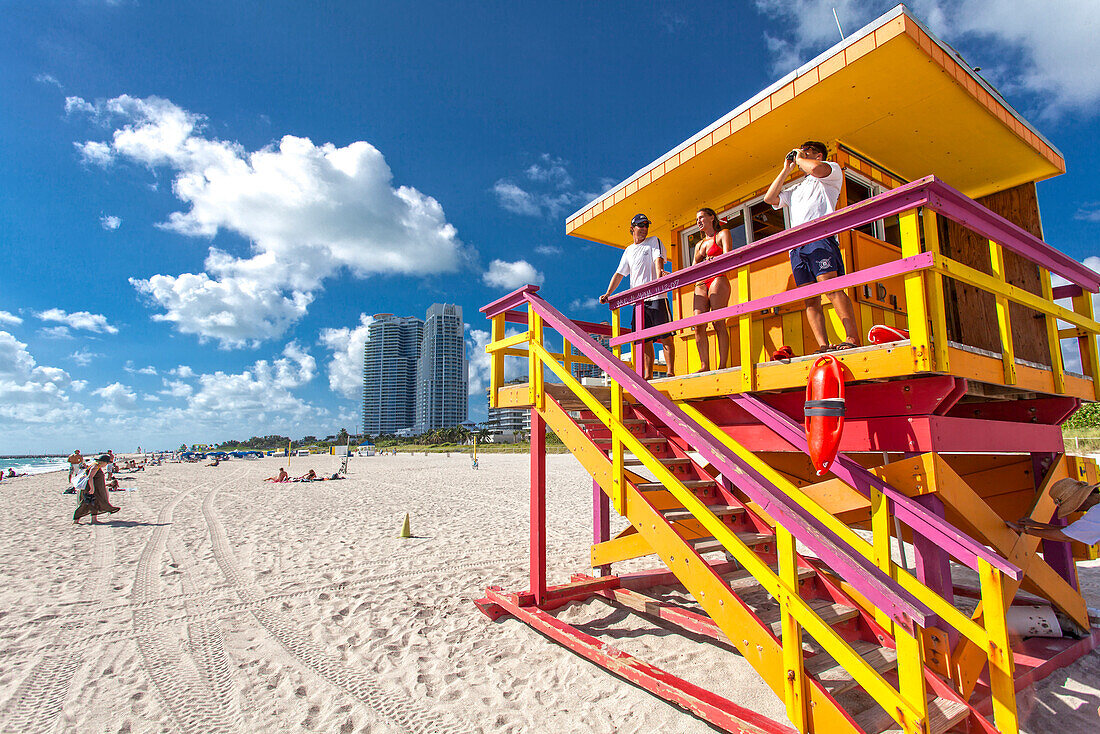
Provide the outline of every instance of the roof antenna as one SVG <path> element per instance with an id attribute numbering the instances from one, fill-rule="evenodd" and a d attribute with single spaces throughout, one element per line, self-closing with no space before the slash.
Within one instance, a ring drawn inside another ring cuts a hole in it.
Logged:
<path id="1" fill-rule="evenodd" d="M 841 38 L 842 42 L 845 38 L 845 35 L 842 28 L 838 17 L 837 12 L 834 6 L 832 9 Z"/>

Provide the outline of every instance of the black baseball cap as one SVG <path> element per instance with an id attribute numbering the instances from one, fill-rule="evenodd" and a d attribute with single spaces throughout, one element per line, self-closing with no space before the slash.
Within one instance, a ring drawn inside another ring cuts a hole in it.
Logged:
<path id="1" fill-rule="evenodd" d="M 631 221 L 631 226 L 649 225 L 650 221 L 645 214 L 640 213 L 635 215 Z"/>

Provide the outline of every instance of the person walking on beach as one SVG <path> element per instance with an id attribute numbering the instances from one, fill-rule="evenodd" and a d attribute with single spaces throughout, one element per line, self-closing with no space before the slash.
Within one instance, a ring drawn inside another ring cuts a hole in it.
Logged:
<path id="1" fill-rule="evenodd" d="M 74 513 L 73 524 L 80 524 L 79 519 L 88 514 L 92 516 L 91 522 L 96 523 L 98 514 L 112 514 L 122 509 L 110 503 L 105 476 L 105 468 L 110 462 L 110 457 L 106 454 L 97 456 L 90 468 L 87 485 L 81 496 L 81 501 Z"/>
<path id="2" fill-rule="evenodd" d="M 828 149 L 822 142 L 808 141 L 787 155 L 782 168 L 765 195 L 764 201 L 776 209 L 788 206 L 792 228 L 834 212 L 843 182 L 843 171 L 837 163 L 826 161 Z M 844 274 L 844 266 L 836 236 L 832 236 L 793 248 L 789 254 L 795 285 L 802 286 L 831 279 Z M 846 334 L 846 340 L 836 345 L 830 345 L 819 295 L 805 300 L 806 318 L 819 347 L 818 353 L 847 349 L 860 346 L 852 301 L 842 289 L 827 293 L 827 297 L 840 318 Z M 784 181 L 797 166 L 805 175 L 804 179 L 788 191 L 781 191 Z"/>
<path id="3" fill-rule="evenodd" d="M 68 479 L 71 484 L 74 474 L 83 469 L 84 459 L 79 449 L 77 449 L 67 459 L 70 465 L 69 475 Z"/>
<path id="4" fill-rule="evenodd" d="M 650 222 L 645 214 L 638 213 L 631 221 L 630 230 L 633 241 L 624 251 L 619 264 L 605 293 L 599 297 L 599 303 L 605 303 L 621 282 L 624 276 L 629 276 L 631 289 L 646 284 L 661 277 L 666 259 L 664 246 L 659 238 L 648 234 Z M 638 325 L 632 320 L 632 330 L 636 331 L 642 328 L 648 328 L 672 322 L 667 296 L 662 295 L 645 300 L 643 308 L 643 325 Z M 670 333 L 660 337 L 648 338 L 644 341 L 643 354 L 643 378 L 648 380 L 653 378 L 653 364 L 655 359 L 653 341 L 659 338 L 664 348 L 667 374 L 673 377 L 674 348 L 673 343 L 674 335 Z"/>

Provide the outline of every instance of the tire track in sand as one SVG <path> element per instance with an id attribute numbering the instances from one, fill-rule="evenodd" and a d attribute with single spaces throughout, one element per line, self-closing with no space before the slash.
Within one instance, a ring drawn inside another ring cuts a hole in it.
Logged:
<path id="1" fill-rule="evenodd" d="M 222 572 L 242 601 L 259 603 L 250 611 L 264 628 L 293 658 L 337 688 L 350 695 L 386 720 L 414 734 L 434 734 L 438 732 L 470 732 L 473 727 L 450 716 L 427 711 L 412 697 L 382 685 L 378 677 L 349 667 L 342 661 L 336 659 L 322 647 L 314 642 L 287 616 L 268 607 L 263 590 L 251 576 L 241 569 L 215 507 L 215 500 L 220 487 L 214 487 L 203 498 L 202 510 L 209 529 L 214 557 Z"/>
<path id="2" fill-rule="evenodd" d="M 52 731 L 61 713 L 73 677 L 83 661 L 83 646 L 73 645 L 88 621 L 57 620 L 58 629 L 53 642 L 44 649 L 61 651 L 48 653 L 32 667 L 3 710 L 3 732 L 30 733 Z M 97 525 L 92 528 L 91 571 L 85 579 L 80 596 L 99 604 L 109 585 L 115 554 L 115 536 L 109 527 Z M 78 552 L 73 569 L 86 568 Z"/>
<path id="3" fill-rule="evenodd" d="M 179 638 L 170 631 L 162 631 L 153 627 L 164 619 L 164 610 L 157 606 L 145 606 L 142 602 L 159 597 L 163 554 L 168 544 L 174 510 L 196 487 L 192 486 L 178 492 L 158 513 L 157 522 L 139 558 L 132 593 L 132 600 L 135 604 L 132 619 L 132 625 L 138 647 L 142 655 L 144 666 L 177 726 L 185 733 L 204 734 L 208 732 L 240 732 L 239 708 L 235 719 L 232 709 L 226 710 L 224 697 L 219 694 L 219 683 L 210 676 L 210 663 L 218 654 L 209 634 L 199 634 L 198 662 L 181 653 Z M 239 471 L 224 479 L 230 482 Z"/>

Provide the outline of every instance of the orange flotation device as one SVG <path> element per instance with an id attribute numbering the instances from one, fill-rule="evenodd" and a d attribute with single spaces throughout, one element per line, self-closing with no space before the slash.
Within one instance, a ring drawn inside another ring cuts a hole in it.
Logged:
<path id="1" fill-rule="evenodd" d="M 824 355 L 815 362 L 809 371 L 804 412 L 809 456 L 817 476 L 822 476 L 827 473 L 838 452 L 844 423 L 845 407 L 845 388 L 840 364 L 832 355 Z"/>

